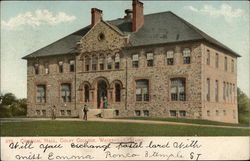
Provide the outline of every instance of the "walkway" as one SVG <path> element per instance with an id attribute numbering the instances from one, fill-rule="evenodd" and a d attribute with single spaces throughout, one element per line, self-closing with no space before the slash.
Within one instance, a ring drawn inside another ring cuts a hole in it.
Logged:
<path id="1" fill-rule="evenodd" d="M 230 128 L 247 129 L 250 129 L 250 127 L 229 126 L 217 125 L 216 125 L 196 124 L 180 122 L 159 121 L 149 120 L 135 120 L 117 119 L 112 119 L 96 118 L 92 118 L 87 121 L 108 122 L 116 122 L 133 123 L 151 124 L 155 124 L 172 125 L 183 125 L 192 126 L 209 127 L 227 128 Z M 3 122 L 21 122 L 34 121 L 51 120 L 50 118 L 1 118 L 0 121 Z M 77 118 L 58 118 L 55 120 L 60 121 L 84 121 L 84 120 Z"/>

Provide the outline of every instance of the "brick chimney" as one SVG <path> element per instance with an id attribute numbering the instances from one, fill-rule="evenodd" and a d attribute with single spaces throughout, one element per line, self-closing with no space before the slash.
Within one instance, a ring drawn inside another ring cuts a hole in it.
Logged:
<path id="1" fill-rule="evenodd" d="M 91 26 L 93 26 L 98 22 L 101 20 L 102 20 L 102 10 L 96 8 L 92 8 L 91 11 L 92 17 L 91 22 Z"/>
<path id="2" fill-rule="evenodd" d="M 139 30 L 144 24 L 144 18 L 143 7 L 143 3 L 138 0 L 133 0 L 132 7 L 133 5 L 133 10 L 132 25 L 132 32 L 135 32 Z"/>

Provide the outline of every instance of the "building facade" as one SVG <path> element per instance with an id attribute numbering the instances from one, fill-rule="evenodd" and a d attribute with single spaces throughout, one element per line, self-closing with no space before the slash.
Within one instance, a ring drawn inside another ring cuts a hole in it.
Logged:
<path id="1" fill-rule="evenodd" d="M 137 0 L 133 0 L 132 10 L 125 10 L 126 15 L 122 18 L 111 21 L 103 21 L 102 16 L 102 11 L 92 7 L 92 16 L 90 25 L 63 38 L 25 57 L 28 63 L 27 78 L 28 116 L 51 116 L 50 108 L 55 104 L 58 116 L 81 117 L 83 105 L 87 104 L 90 109 L 89 113 L 90 117 L 102 116 L 106 118 L 123 117 L 167 117 L 180 118 L 203 119 L 234 123 L 238 123 L 237 96 L 237 60 L 238 54 L 171 12 L 166 12 L 147 15 L 143 15 L 143 3 Z"/>

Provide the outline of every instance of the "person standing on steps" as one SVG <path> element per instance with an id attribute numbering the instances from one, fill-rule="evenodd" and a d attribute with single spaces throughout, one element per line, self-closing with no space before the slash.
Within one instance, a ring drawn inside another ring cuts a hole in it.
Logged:
<path id="1" fill-rule="evenodd" d="M 87 104 L 84 104 L 83 113 L 83 119 L 86 120 L 87 120 L 87 115 L 88 109 Z"/>

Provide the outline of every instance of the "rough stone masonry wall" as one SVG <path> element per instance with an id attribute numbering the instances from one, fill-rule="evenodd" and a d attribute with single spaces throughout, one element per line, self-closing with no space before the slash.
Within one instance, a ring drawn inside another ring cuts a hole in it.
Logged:
<path id="1" fill-rule="evenodd" d="M 202 47 L 202 76 L 203 76 L 202 80 L 202 84 L 203 92 L 202 99 L 203 103 L 202 118 L 205 119 L 218 121 L 234 123 L 238 123 L 237 97 L 237 57 L 230 55 L 224 51 L 219 49 L 212 45 L 207 44 L 203 44 Z M 229 97 L 226 97 L 226 100 L 223 99 L 223 82 L 227 82 L 235 85 L 235 89 Z M 210 101 L 207 101 L 206 97 L 207 85 L 207 78 L 211 79 L 210 80 Z M 219 99 L 217 103 L 215 96 L 215 81 L 218 80 L 219 86 Z M 210 52 L 210 65 L 206 65 L 207 51 L 208 49 Z M 216 57 L 216 52 L 219 56 L 219 66 L 218 69 L 215 65 Z M 225 71 L 224 66 L 224 58 L 227 57 L 228 64 L 227 71 Z M 231 71 L 232 64 L 231 63 L 232 59 L 234 62 L 234 72 Z M 207 111 L 210 111 L 210 115 L 207 114 Z M 216 113 L 217 110 L 217 115 Z"/>
<path id="2" fill-rule="evenodd" d="M 184 44 L 166 45 L 146 47 L 135 49 L 128 50 L 126 54 L 128 65 L 128 111 L 122 116 L 135 116 L 135 110 L 140 110 L 143 116 L 143 110 L 149 110 L 149 116 L 170 117 L 169 111 L 172 110 L 177 110 L 175 111 L 184 110 L 188 112 L 186 117 L 191 118 L 201 118 L 201 64 L 201 50 L 200 43 L 186 43 Z M 179 77 L 182 77 L 186 78 L 186 94 L 187 98 L 185 102 L 180 101 L 170 101 L 170 79 Z M 150 101 L 141 103 L 135 101 L 135 79 L 149 79 L 149 89 Z M 182 50 L 187 47 L 191 49 L 191 64 L 183 64 Z M 174 65 L 167 65 L 166 58 L 166 51 L 174 49 Z M 147 67 L 146 52 L 154 52 L 154 67 Z M 132 54 L 139 54 L 139 68 L 132 68 Z"/>
<path id="3" fill-rule="evenodd" d="M 49 57 L 37 59 L 36 60 L 34 59 L 28 60 L 27 81 L 27 89 L 28 109 L 27 116 L 37 116 L 36 111 L 37 110 L 46 110 L 46 116 L 50 116 L 51 114 L 50 107 L 54 105 L 57 107 L 57 116 L 60 116 L 60 110 L 65 110 L 65 114 L 67 110 L 71 110 L 72 115 L 78 115 L 77 111 L 73 110 L 75 109 L 75 103 L 74 105 L 75 97 L 74 93 L 75 89 L 75 73 L 73 72 L 69 72 L 69 60 L 75 59 L 74 56 L 58 56 L 56 57 Z M 72 102 L 67 103 L 63 103 L 60 99 L 60 84 L 62 83 L 71 83 L 71 91 L 72 96 L 71 98 Z M 42 84 L 46 85 L 46 103 L 36 103 L 36 85 L 39 85 L 37 84 Z M 64 64 L 64 71 L 63 73 L 59 73 L 58 62 L 63 60 Z M 40 71 L 39 75 L 35 75 L 34 67 L 34 63 L 38 63 L 39 65 L 39 71 Z M 49 63 L 49 74 L 45 74 L 45 69 L 44 67 L 45 63 Z"/>

